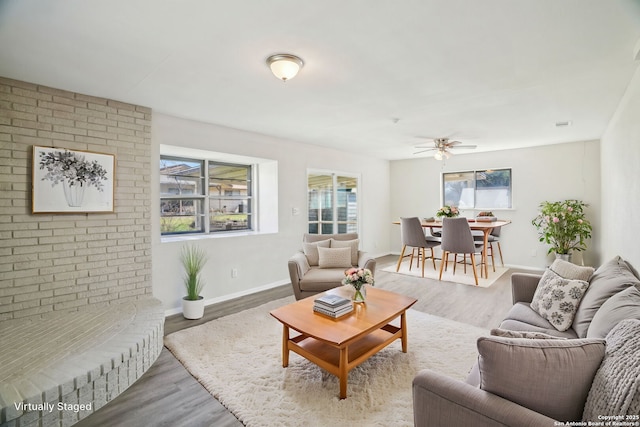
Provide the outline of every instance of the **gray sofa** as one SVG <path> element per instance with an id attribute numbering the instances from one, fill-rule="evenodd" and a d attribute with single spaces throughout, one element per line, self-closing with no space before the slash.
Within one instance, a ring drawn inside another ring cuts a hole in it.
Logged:
<path id="1" fill-rule="evenodd" d="M 296 300 L 302 299 L 333 288 L 340 286 L 346 269 L 352 267 L 368 268 L 375 276 L 376 259 L 359 249 L 358 233 L 347 233 L 345 234 L 303 234 L 303 248 L 292 256 L 288 262 L 288 266 L 291 282 Z M 345 252 L 351 253 L 348 257 Z M 344 248 L 350 248 L 349 252 Z"/>
<path id="2" fill-rule="evenodd" d="M 413 380 L 414 421 L 416 426 L 550 426 L 569 421 L 640 421 L 640 365 L 640 279 L 632 266 L 619 256 L 599 267 L 592 275 L 590 270 L 557 260 L 543 275 L 514 273 L 511 278 L 512 284 L 513 306 L 498 328 L 491 331 L 492 336 L 478 338 L 478 359 L 465 382 L 452 379 L 432 370 L 421 370 Z M 571 311 L 568 305 L 551 306 L 561 300 L 562 289 L 578 298 L 569 320 L 564 314 Z M 573 274 L 582 275 L 582 279 L 567 279 Z M 545 295 L 554 296 L 545 300 Z"/>

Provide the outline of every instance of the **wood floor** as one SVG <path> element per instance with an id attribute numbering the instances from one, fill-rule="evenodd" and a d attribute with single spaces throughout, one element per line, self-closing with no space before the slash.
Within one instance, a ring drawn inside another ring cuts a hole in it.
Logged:
<path id="1" fill-rule="evenodd" d="M 109 426 L 192 426 L 243 426 L 240 422 L 201 386 L 165 347 L 150 369 L 126 391 L 90 416 L 75 425 L 80 427 Z M 480 288 L 389 273 L 380 270 L 396 263 L 397 257 L 387 256 L 378 259 L 375 286 L 417 298 L 418 302 L 411 308 L 449 319 L 489 329 L 497 326 L 511 306 L 510 274 L 516 270 L 509 270 L 489 288 Z M 165 320 L 165 335 L 230 314 L 254 307 L 272 300 L 292 295 L 292 289 L 288 285 L 207 307 L 204 318 L 197 321 L 187 320 L 180 315 L 170 317 Z"/>

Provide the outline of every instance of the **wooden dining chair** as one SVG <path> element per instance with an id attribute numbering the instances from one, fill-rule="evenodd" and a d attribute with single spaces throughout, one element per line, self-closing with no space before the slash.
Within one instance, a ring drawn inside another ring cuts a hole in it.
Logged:
<path id="1" fill-rule="evenodd" d="M 503 268 L 504 266 L 503 257 L 501 249 L 500 242 L 501 226 L 493 228 L 488 237 L 487 256 L 491 258 L 491 262 L 493 271 L 495 272 L 495 263 L 494 250 L 493 243 L 496 243 L 498 249 L 501 265 Z M 477 232 L 471 231 L 475 241 L 478 242 L 483 241 L 484 236 L 482 232 Z"/>
<path id="2" fill-rule="evenodd" d="M 454 254 L 453 265 L 453 274 L 455 274 L 458 253 L 464 255 L 463 261 L 465 266 L 465 274 L 466 272 L 466 255 L 470 255 L 472 268 L 474 274 L 475 284 L 478 285 L 478 278 L 475 259 L 475 255 L 481 255 L 484 248 L 483 242 L 475 241 L 466 218 L 443 218 L 442 237 L 441 247 L 442 249 L 442 260 L 440 268 L 439 280 L 441 280 L 444 269 L 449 261 L 449 254 Z M 481 267 L 481 278 L 483 269 Z"/>
<path id="3" fill-rule="evenodd" d="M 407 247 L 411 247 L 412 249 L 410 264 L 410 270 L 412 267 L 414 255 L 414 250 L 418 249 L 418 259 L 422 261 L 422 277 L 424 277 L 425 260 L 431 257 L 433 264 L 434 270 L 436 270 L 435 260 L 433 248 L 440 245 L 440 241 L 431 240 L 427 239 L 424 232 L 419 217 L 410 217 L 408 218 L 401 218 L 401 237 L 403 247 L 399 259 L 398 259 L 396 271 L 399 271 Z M 426 249 L 430 249 L 431 256 L 427 258 L 426 253 Z"/>

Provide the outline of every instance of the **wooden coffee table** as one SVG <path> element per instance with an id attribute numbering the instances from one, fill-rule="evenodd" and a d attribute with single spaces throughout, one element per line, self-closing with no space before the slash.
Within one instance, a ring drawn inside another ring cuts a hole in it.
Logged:
<path id="1" fill-rule="evenodd" d="M 407 334 L 406 311 L 418 300 L 374 287 L 367 287 L 366 303 L 355 303 L 353 312 L 337 319 L 313 312 L 314 299 L 318 298 L 321 294 L 310 297 L 271 311 L 270 314 L 283 324 L 282 355 L 282 365 L 287 368 L 289 361 L 289 351 L 295 352 L 339 378 L 340 384 L 339 398 L 343 399 L 347 397 L 347 384 L 348 372 L 397 339 L 401 340 L 403 352 L 407 353 Z M 352 287 L 344 286 L 325 292 L 350 298 L 353 292 Z M 393 320 L 400 317 L 400 327 L 388 323 Z M 299 333 L 290 337 L 291 328 Z"/>

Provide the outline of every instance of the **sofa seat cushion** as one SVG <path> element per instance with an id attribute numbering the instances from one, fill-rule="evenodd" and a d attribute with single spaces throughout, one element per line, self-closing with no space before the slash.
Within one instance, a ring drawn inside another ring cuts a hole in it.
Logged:
<path id="1" fill-rule="evenodd" d="M 634 319 L 628 319 L 622 321 L 610 331 L 606 338 L 607 345 L 604 358 L 595 376 L 586 402 L 582 420 L 587 421 L 599 421 L 602 415 L 607 414 L 621 416 L 621 420 L 631 420 L 637 423 L 637 418 L 628 419 L 623 416 L 640 414 L 640 352 L 640 320 Z"/>
<path id="2" fill-rule="evenodd" d="M 587 338 L 603 338 L 621 321 L 627 319 L 640 319 L 640 292 L 635 286 L 631 286 L 626 289 L 614 295 L 607 300 L 595 314 L 587 332 Z"/>
<path id="3" fill-rule="evenodd" d="M 589 287 L 586 292 L 575 315 L 572 327 L 580 338 L 586 337 L 589 326 L 599 308 L 603 305 L 605 301 L 615 294 L 629 287 L 634 285 L 640 289 L 640 281 L 635 275 L 632 267 L 625 261 L 621 257 L 617 256 L 597 269 L 591 278 Z"/>
<path id="4" fill-rule="evenodd" d="M 588 286 L 589 288 L 589 283 L 583 280 L 571 279 L 564 278 L 550 269 L 547 269 L 543 275 L 535 292 L 531 304 L 531 308 L 551 323 L 553 327 L 560 331 L 565 331 L 571 327 L 575 314 Z"/>
<path id="5" fill-rule="evenodd" d="M 529 304 L 522 302 L 514 304 L 499 327 L 502 329 L 517 331 L 537 332 L 564 338 L 577 338 L 575 332 L 570 328 L 565 331 L 558 331 L 550 322 L 543 318 L 531 308 Z"/>
<path id="6" fill-rule="evenodd" d="M 299 283 L 301 291 L 320 292 L 330 289 L 332 289 L 339 285 L 344 277 L 345 268 L 311 268 L 304 276 Z"/>
<path id="7" fill-rule="evenodd" d="M 605 341 L 600 339 L 583 339 L 565 340 L 492 337 L 480 337 L 477 344 L 479 355 L 480 388 L 556 420 L 580 420 L 582 415 L 591 384 L 605 353 Z"/>

